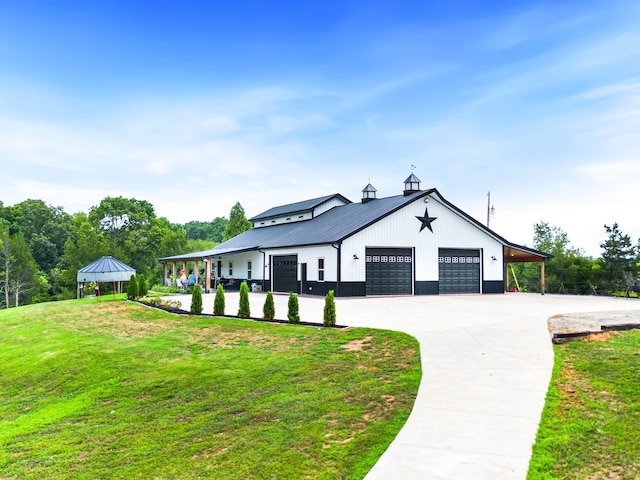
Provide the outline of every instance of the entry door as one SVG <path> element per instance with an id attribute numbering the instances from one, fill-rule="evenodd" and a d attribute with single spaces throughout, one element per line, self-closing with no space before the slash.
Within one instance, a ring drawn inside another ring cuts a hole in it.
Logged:
<path id="1" fill-rule="evenodd" d="M 289 255 L 287 256 L 274 256 L 272 261 L 273 265 L 273 288 L 275 292 L 298 292 L 297 265 L 297 255 Z"/>
<path id="2" fill-rule="evenodd" d="M 439 249 L 439 293 L 444 294 L 480 293 L 480 251 L 467 249 Z"/>
<path id="3" fill-rule="evenodd" d="M 404 248 L 366 248 L 366 295 L 412 295 L 412 283 L 413 261 L 412 249 Z"/>

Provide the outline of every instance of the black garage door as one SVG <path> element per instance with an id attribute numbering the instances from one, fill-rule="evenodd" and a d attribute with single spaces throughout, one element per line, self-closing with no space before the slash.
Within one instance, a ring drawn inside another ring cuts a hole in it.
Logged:
<path id="1" fill-rule="evenodd" d="M 412 249 L 386 248 L 366 248 L 366 295 L 408 295 L 412 294 L 412 270 L 413 260 Z"/>
<path id="2" fill-rule="evenodd" d="M 448 249 L 439 249 L 439 293 L 443 294 L 468 293 L 480 293 L 480 250 Z"/>
<path id="3" fill-rule="evenodd" d="M 273 267 L 273 290 L 276 292 L 298 292 L 297 271 L 297 255 L 291 255 L 289 256 L 274 256 L 272 261 Z"/>

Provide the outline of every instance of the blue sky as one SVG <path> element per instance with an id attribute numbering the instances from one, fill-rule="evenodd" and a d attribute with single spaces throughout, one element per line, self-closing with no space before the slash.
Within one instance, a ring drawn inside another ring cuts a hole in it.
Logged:
<path id="1" fill-rule="evenodd" d="M 640 199 L 640 4 L 631 1 L 587 2 L 499 2 L 231 1 L 86 2 L 28 1 L 0 3 L 0 200 L 8 206 L 33 197 L 71 212 L 86 211 L 106 196 L 134 197 L 152 202 L 158 215 L 179 223 L 227 216 L 232 205 L 239 200 L 249 217 L 277 205 L 338 192 L 357 202 L 369 179 L 381 197 L 399 194 L 413 164 L 422 188 L 436 187 L 444 197 L 484 223 L 489 190 L 495 210 L 490 227 L 513 242 L 531 245 L 534 223 L 544 221 L 566 230 L 573 245 L 597 257 L 605 234 L 603 225 L 615 223 L 636 242 L 640 235 L 637 211 Z"/>

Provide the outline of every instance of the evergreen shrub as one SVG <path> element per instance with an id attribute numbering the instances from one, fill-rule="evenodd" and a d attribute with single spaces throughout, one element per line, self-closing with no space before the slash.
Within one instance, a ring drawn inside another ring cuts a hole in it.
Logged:
<path id="1" fill-rule="evenodd" d="M 193 289 L 193 293 L 192 294 L 190 312 L 193 314 L 201 314 L 203 310 L 201 289 L 199 285 L 195 285 Z"/>
<path id="2" fill-rule="evenodd" d="M 267 294 L 263 309 L 263 316 L 264 320 L 273 320 L 275 317 L 275 308 L 273 296 L 272 292 L 268 290 Z"/>
<path id="3" fill-rule="evenodd" d="M 138 288 L 136 280 L 136 276 L 132 274 L 130 278 L 129 283 L 127 289 L 127 295 L 128 299 L 133 300 L 137 298 L 138 296 Z"/>
<path id="4" fill-rule="evenodd" d="M 296 294 L 290 291 L 288 302 L 288 314 L 287 316 L 290 323 L 296 324 L 300 323 L 299 306 L 298 298 Z"/>
<path id="5" fill-rule="evenodd" d="M 142 297 L 147 296 L 148 292 L 148 286 L 145 275 L 144 274 L 140 274 L 136 277 L 138 292 L 138 296 Z"/>
<path id="6" fill-rule="evenodd" d="M 334 294 L 334 290 L 329 290 L 325 298 L 324 312 L 323 317 L 323 322 L 324 326 L 329 327 L 335 326 L 336 322 L 336 308 Z"/>
<path id="7" fill-rule="evenodd" d="M 239 303 L 238 318 L 249 318 L 250 316 L 249 290 L 248 287 L 247 282 L 242 282 L 240 286 L 239 293 L 240 297 L 239 299 Z"/>
<path id="8" fill-rule="evenodd" d="M 224 290 L 221 284 L 218 284 L 216 291 L 216 294 L 214 300 L 214 309 L 213 311 L 214 315 L 220 315 L 220 316 L 225 314 L 225 301 Z"/>

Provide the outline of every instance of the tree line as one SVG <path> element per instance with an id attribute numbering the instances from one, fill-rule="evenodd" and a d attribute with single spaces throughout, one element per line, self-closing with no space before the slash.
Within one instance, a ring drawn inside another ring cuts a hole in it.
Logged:
<path id="1" fill-rule="evenodd" d="M 533 248 L 554 256 L 545 262 L 546 292 L 551 293 L 588 295 L 613 295 L 636 296 L 639 292 L 640 283 L 638 278 L 640 271 L 640 240 L 634 245 L 630 236 L 622 232 L 618 224 L 604 225 L 604 240 L 600 245 L 603 254 L 597 259 L 585 255 L 582 249 L 571 247 L 568 235 L 559 227 L 543 222 L 534 225 Z M 511 284 L 515 283 L 520 290 L 535 292 L 540 291 L 540 264 L 529 263 L 525 264 L 510 264 L 507 271 L 510 276 Z"/>
<path id="2" fill-rule="evenodd" d="M 67 214 L 62 207 L 54 207 L 41 200 L 28 200 L 6 208 L 0 200 L 0 309 L 36 302 L 75 298 L 77 270 L 105 255 L 110 255 L 131 266 L 148 279 L 151 285 L 162 283 L 162 266 L 156 258 L 208 249 L 252 227 L 238 201 L 232 208 L 228 218 L 218 217 L 209 222 L 191 221 L 185 224 L 176 224 L 156 215 L 153 207 L 148 201 L 108 196 L 86 213 Z M 629 235 L 624 234 L 616 223 L 605 227 L 601 256 L 596 259 L 586 256 L 581 249 L 571 247 L 567 233 L 559 227 L 542 222 L 534 225 L 533 248 L 554 255 L 545 264 L 546 289 L 548 293 L 623 295 L 637 295 L 639 288 L 640 238 L 635 246 Z M 507 273 L 519 290 L 535 292 L 540 290 L 540 264 L 508 264 Z"/>
<path id="3" fill-rule="evenodd" d="M 148 201 L 109 196 L 85 213 L 67 214 L 63 208 L 49 205 L 43 201 L 30 199 L 6 208 L 0 200 L 0 309 L 37 302 L 76 298 L 76 271 L 103 256 L 110 255 L 134 268 L 152 283 L 161 283 L 162 267 L 156 258 L 194 251 L 206 250 L 252 227 L 239 201 L 232 208 L 228 218 L 218 217 L 209 222 L 191 221 L 183 225 L 171 222 L 165 218 L 156 216 L 153 206 Z"/>

